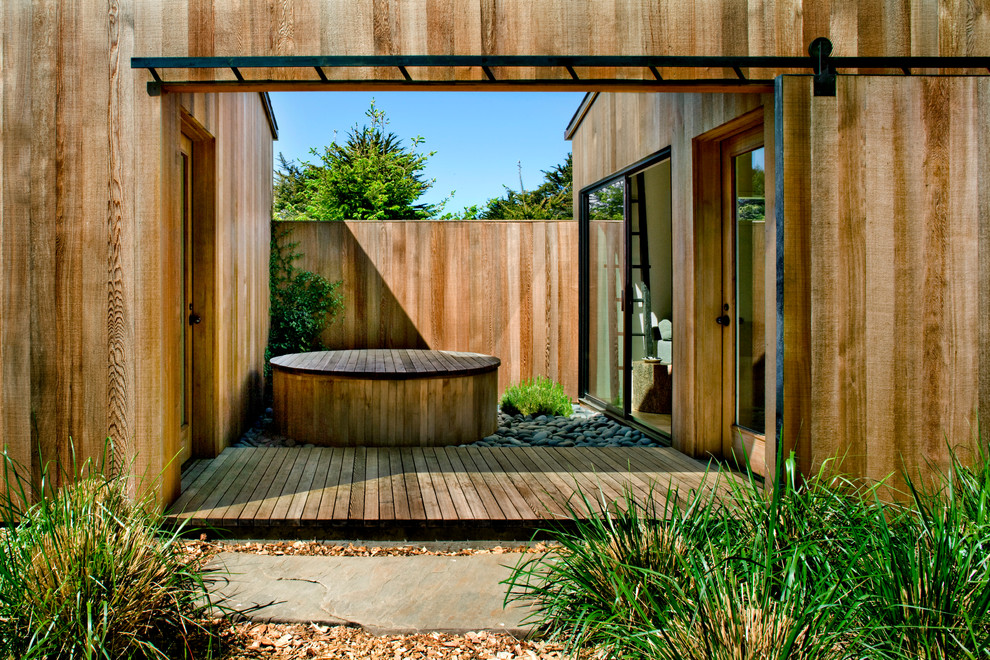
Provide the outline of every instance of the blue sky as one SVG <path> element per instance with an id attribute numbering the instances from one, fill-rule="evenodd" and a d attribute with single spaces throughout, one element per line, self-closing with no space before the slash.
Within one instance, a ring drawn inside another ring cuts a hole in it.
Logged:
<path id="1" fill-rule="evenodd" d="M 309 148 L 329 144 L 336 129 L 341 140 L 355 123 L 365 123 L 365 113 L 373 97 L 378 107 L 386 112 L 390 129 L 408 145 L 409 139 L 418 135 L 426 139 L 419 151 L 437 151 L 427 164 L 426 176 L 437 180 L 421 201 L 436 204 L 456 190 L 445 210 L 456 213 L 466 206 L 503 194 L 503 184 L 519 189 L 517 161 L 522 161 L 523 182 L 528 190 L 542 182 L 542 172 L 563 161 L 570 149 L 570 143 L 564 140 L 564 129 L 583 97 L 583 93 L 559 92 L 328 92 L 271 93 L 272 104 L 279 127 L 279 139 L 274 145 L 275 154 L 282 153 L 288 158 L 310 160 Z"/>

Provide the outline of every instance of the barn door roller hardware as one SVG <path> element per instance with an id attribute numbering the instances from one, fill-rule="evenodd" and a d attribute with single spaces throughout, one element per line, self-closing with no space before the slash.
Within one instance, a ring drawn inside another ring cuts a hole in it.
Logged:
<path id="1" fill-rule="evenodd" d="M 836 70 L 830 59 L 833 48 L 832 43 L 826 37 L 818 37 L 812 41 L 808 48 L 809 54 L 813 60 L 814 74 L 813 92 L 815 96 L 836 96 Z"/>
<path id="2" fill-rule="evenodd" d="M 166 91 L 187 92 L 379 89 L 575 89 L 583 91 L 714 91 L 764 92 L 772 90 L 773 77 L 785 73 L 813 73 L 816 96 L 835 96 L 837 72 L 855 73 L 861 69 L 876 70 L 894 75 L 910 75 L 913 69 L 983 72 L 990 69 L 990 57 L 832 57 L 832 42 L 821 36 L 810 43 L 807 56 L 651 56 L 431 55 L 260 56 L 216 57 L 136 57 L 131 59 L 131 68 L 148 70 L 152 80 L 148 82 L 148 93 L 154 96 Z M 392 70 L 396 72 L 394 79 L 342 79 L 332 73 L 342 68 Z M 512 70 L 557 69 L 557 78 L 544 73 L 534 79 L 511 76 Z M 416 72 L 425 68 L 434 71 L 441 69 L 459 69 L 458 74 L 431 80 Z M 197 68 L 215 71 L 210 80 L 189 80 L 189 72 Z M 690 75 L 665 75 L 665 70 L 693 69 Z M 262 77 L 250 77 L 251 69 L 262 70 Z M 172 72 L 177 79 L 165 79 L 164 71 Z M 463 69 L 475 69 L 475 74 L 464 76 Z M 638 77 L 632 74 L 636 68 L 643 73 Z M 768 75 L 753 75 L 763 69 Z"/>

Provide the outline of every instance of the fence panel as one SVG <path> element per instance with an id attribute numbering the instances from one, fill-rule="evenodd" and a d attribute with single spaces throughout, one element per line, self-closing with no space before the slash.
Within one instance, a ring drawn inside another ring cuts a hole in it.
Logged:
<path id="1" fill-rule="evenodd" d="M 563 384 L 570 397 L 578 395 L 578 227 L 575 221 L 354 221 L 341 223 L 321 222 L 295 222 L 292 237 L 303 255 L 297 266 L 343 282 L 344 315 L 324 331 L 323 341 L 332 349 L 371 348 L 423 348 L 477 352 L 500 357 L 499 391 L 521 379 L 543 374 Z"/>

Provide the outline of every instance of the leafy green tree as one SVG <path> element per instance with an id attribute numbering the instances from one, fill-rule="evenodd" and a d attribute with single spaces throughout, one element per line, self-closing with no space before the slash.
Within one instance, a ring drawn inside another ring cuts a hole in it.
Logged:
<path id="1" fill-rule="evenodd" d="M 475 205 L 465 208 L 462 217 L 466 219 L 555 219 L 572 217 L 572 157 L 569 153 L 564 162 L 548 170 L 543 170 L 544 180 L 537 188 L 531 191 L 526 190 L 522 180 L 521 163 L 518 165 L 520 173 L 519 192 L 504 185 L 506 193 L 501 197 L 491 198 L 482 206 Z"/>
<path id="2" fill-rule="evenodd" d="M 283 154 L 279 152 L 278 156 L 279 166 L 275 173 L 275 179 L 273 189 L 273 208 L 274 218 L 278 220 L 288 220 L 305 219 L 309 196 L 309 182 L 315 180 L 316 168 L 311 165 L 286 159 Z"/>
<path id="3" fill-rule="evenodd" d="M 376 107 L 373 101 L 366 115 L 371 122 L 361 127 L 354 126 L 343 143 L 334 140 L 320 150 L 314 148 L 310 151 L 319 161 L 298 163 L 288 162 L 279 154 L 280 168 L 276 171 L 274 212 L 277 219 L 295 219 L 303 217 L 317 220 L 336 221 L 356 219 L 384 220 L 393 219 L 423 219 L 431 217 L 440 211 L 443 205 L 415 203 L 435 182 L 422 176 L 427 160 L 434 152 L 420 153 L 415 150 L 425 141 L 422 137 L 411 138 L 411 147 L 405 146 L 395 134 L 387 130 L 388 122 L 384 112 Z"/>
<path id="4" fill-rule="evenodd" d="M 622 180 L 591 192 L 589 202 L 590 218 L 594 220 L 622 220 L 624 216 L 624 185 Z"/>

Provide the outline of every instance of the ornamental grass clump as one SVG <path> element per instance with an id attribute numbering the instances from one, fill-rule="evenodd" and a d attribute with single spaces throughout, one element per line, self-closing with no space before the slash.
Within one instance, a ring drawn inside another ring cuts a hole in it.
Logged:
<path id="1" fill-rule="evenodd" d="M 964 467 L 954 455 L 950 469 L 935 485 L 923 490 L 908 478 L 904 502 L 890 503 L 879 497 L 886 484 L 863 484 L 829 473 L 830 463 L 812 477 L 801 478 L 792 457 L 781 464 L 776 487 L 765 487 L 754 478 L 724 479 L 720 473 L 708 474 L 707 487 L 685 495 L 675 490 L 654 493 L 643 502 L 628 496 L 617 507 L 602 501 L 586 519 L 572 510 L 568 525 L 548 531 L 560 545 L 549 555 L 524 558 L 509 581 L 509 600 L 523 600 L 533 607 L 535 623 L 574 650 L 593 648 L 608 657 L 672 660 L 848 660 L 867 658 L 927 660 L 981 659 L 990 656 L 990 511 L 990 471 L 984 466 Z"/>
<path id="2" fill-rule="evenodd" d="M 5 496 L 0 504 L 6 532 L 0 541 L 0 658 L 173 658 L 209 656 L 215 639 L 204 623 L 208 600 L 201 572 L 181 558 L 177 533 L 163 533 L 160 516 L 151 512 L 150 500 L 132 500 L 127 493 L 127 477 L 104 476 L 104 461 L 87 461 L 69 474 L 79 475 L 75 481 L 56 488 L 54 470 L 47 466 L 36 488 L 23 477 L 24 472 L 4 453 Z M 47 493 L 31 506 L 21 506 L 36 493 Z M 69 481 L 66 473 L 60 472 L 61 482 Z"/>
<path id="3" fill-rule="evenodd" d="M 525 379 L 519 383 L 509 386 L 503 394 L 500 404 L 503 412 L 509 415 L 544 415 L 569 416 L 573 413 L 572 401 L 565 393 L 562 385 L 548 378 L 542 376 L 538 376 L 532 379 Z"/>

